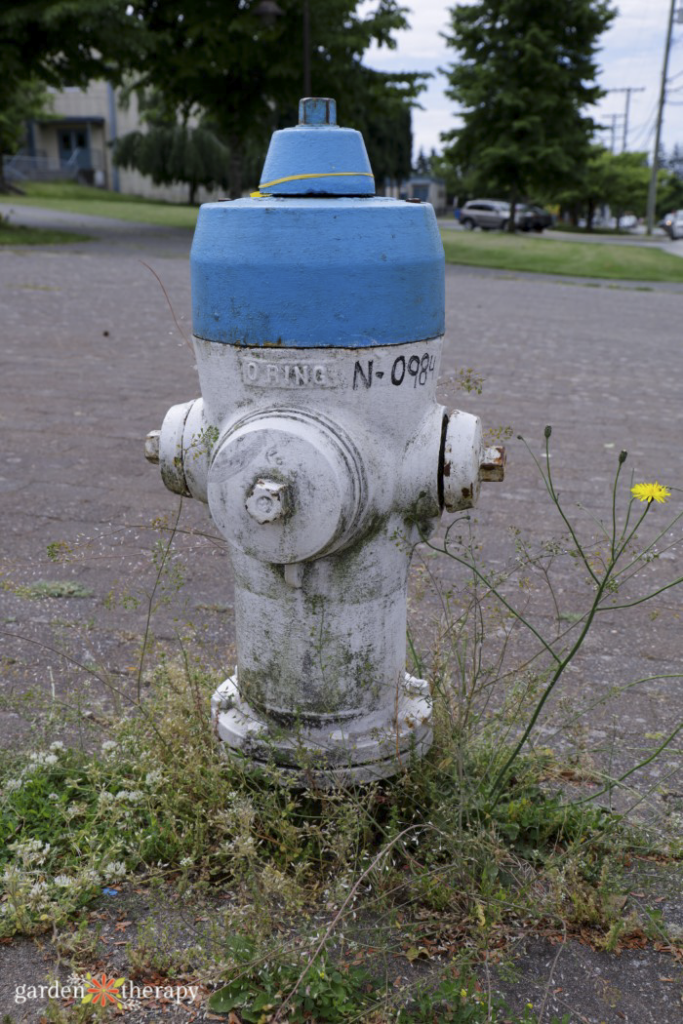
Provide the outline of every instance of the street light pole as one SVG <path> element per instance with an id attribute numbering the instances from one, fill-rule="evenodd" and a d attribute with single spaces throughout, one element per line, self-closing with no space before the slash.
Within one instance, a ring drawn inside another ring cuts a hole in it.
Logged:
<path id="1" fill-rule="evenodd" d="M 303 0 L 302 14 L 303 18 L 303 46 L 302 51 L 303 63 L 303 97 L 309 97 L 312 91 L 311 78 L 311 54 L 310 31 L 310 7 L 309 0 Z M 275 0 L 261 0 L 254 9 L 254 13 L 260 18 L 266 28 L 272 28 L 276 23 L 279 17 L 283 16 L 285 12 L 281 9 Z"/>
<path id="2" fill-rule="evenodd" d="M 662 123 L 666 92 L 666 84 L 675 10 L 677 0 L 671 0 L 663 65 L 655 136 L 654 151 L 648 192 L 647 211 L 647 233 L 651 235 L 654 225 L 656 202 L 658 162 Z"/>
<path id="3" fill-rule="evenodd" d="M 310 40 L 310 15 L 309 0 L 304 0 L 303 7 L 303 97 L 310 97 L 312 89 L 311 82 Z"/>

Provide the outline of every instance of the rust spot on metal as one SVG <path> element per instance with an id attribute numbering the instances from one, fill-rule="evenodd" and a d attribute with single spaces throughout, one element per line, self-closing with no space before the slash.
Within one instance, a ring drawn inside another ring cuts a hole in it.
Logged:
<path id="1" fill-rule="evenodd" d="M 451 470 L 451 464 L 450 462 L 446 462 L 444 463 L 443 472 L 443 476 L 448 477 L 450 476 Z"/>
<path id="2" fill-rule="evenodd" d="M 463 488 L 462 489 L 462 494 L 463 498 L 468 499 L 471 497 L 471 488 L 465 487 Z"/>
<path id="3" fill-rule="evenodd" d="M 480 480 L 489 482 L 490 481 L 498 482 L 504 480 L 504 469 L 506 461 L 506 452 L 504 446 L 491 446 L 485 450 L 479 473 Z"/>

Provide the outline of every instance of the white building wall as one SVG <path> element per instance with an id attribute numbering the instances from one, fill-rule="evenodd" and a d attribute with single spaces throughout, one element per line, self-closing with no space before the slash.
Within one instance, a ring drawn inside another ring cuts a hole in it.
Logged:
<path id="1" fill-rule="evenodd" d="M 106 81 L 92 81 L 85 90 L 73 88 L 52 92 L 53 113 L 62 117 L 100 117 L 104 119 L 104 128 L 94 125 L 91 129 L 92 148 L 103 150 L 106 182 L 106 188 L 115 188 L 122 193 L 170 202 L 188 203 L 188 185 L 179 183 L 169 186 L 155 185 L 151 178 L 133 170 L 114 167 L 112 158 L 113 140 L 132 131 L 145 129 L 140 122 L 138 102 L 136 94 L 131 94 L 125 107 L 121 102 L 121 90 L 114 90 L 114 118 L 112 119 L 111 89 Z M 36 140 L 37 147 L 56 160 L 58 156 L 56 132 L 46 130 L 47 126 L 43 126 L 42 130 L 38 129 Z M 222 197 L 221 189 L 212 191 L 200 187 L 197 192 L 197 201 L 203 202 Z"/>

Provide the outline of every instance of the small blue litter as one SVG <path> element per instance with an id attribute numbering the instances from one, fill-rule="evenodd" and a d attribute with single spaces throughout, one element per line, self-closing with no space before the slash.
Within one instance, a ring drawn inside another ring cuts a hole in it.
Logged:
<path id="1" fill-rule="evenodd" d="M 103 892 L 104 895 L 110 896 L 114 896 L 118 895 L 118 890 L 111 888 L 103 888 L 102 892 Z"/>

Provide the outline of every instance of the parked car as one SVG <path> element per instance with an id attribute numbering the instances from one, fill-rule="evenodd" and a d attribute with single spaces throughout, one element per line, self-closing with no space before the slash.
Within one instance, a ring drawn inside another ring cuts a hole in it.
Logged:
<path id="1" fill-rule="evenodd" d="M 515 219 L 516 226 L 523 231 L 534 231 L 540 233 L 546 228 L 551 227 L 553 223 L 553 216 L 547 211 L 538 205 L 530 204 L 519 204 L 516 206 Z"/>
<path id="2" fill-rule="evenodd" d="M 503 229 L 507 228 L 510 216 L 510 207 L 508 203 L 496 200 L 470 200 L 461 208 L 460 223 L 464 229 L 471 230 L 478 226 L 481 230 Z"/>
<path id="3" fill-rule="evenodd" d="M 484 230 L 506 230 L 510 221 L 511 209 L 509 202 L 498 200 L 490 200 L 473 200 L 465 203 L 460 212 L 460 223 L 464 229 L 471 230 L 478 227 Z M 552 215 L 538 206 L 519 203 L 515 209 L 515 225 L 518 230 L 527 231 L 533 230 L 539 232 L 552 225 L 553 220 Z"/>
<path id="4" fill-rule="evenodd" d="M 683 238 L 683 209 L 670 212 L 664 217 L 660 223 L 672 240 Z"/>

